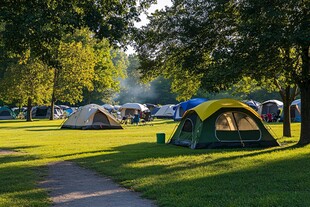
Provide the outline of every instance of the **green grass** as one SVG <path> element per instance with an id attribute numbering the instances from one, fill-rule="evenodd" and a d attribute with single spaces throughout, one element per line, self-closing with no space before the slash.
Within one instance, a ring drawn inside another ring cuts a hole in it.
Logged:
<path id="1" fill-rule="evenodd" d="M 44 178 L 47 163 L 62 160 L 69 160 L 108 176 L 126 187 L 142 192 L 143 196 L 155 200 L 159 206 L 177 207 L 193 206 L 197 207 L 214 206 L 260 206 L 310 206 L 310 188 L 310 164 L 309 160 L 310 146 L 302 147 L 295 146 L 298 140 L 300 124 L 292 124 L 293 138 L 277 138 L 283 145 L 279 147 L 264 149 L 208 149 L 194 150 L 170 145 L 156 144 L 156 132 L 165 132 L 168 139 L 177 123 L 169 121 L 156 121 L 154 125 L 138 126 L 125 126 L 125 130 L 59 130 L 60 120 L 53 121 L 43 120 L 29 123 L 22 121 L 0 121 L 0 149 L 18 150 L 18 153 L 9 155 L 0 155 L 0 206 L 50 206 L 46 192 L 38 187 L 38 182 Z M 273 124 L 269 125 L 277 136 L 282 135 L 282 124 Z"/>

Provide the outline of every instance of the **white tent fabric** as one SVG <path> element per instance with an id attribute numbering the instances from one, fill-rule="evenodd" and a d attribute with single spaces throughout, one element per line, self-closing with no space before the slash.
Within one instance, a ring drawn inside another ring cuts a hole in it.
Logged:
<path id="1" fill-rule="evenodd" d="M 173 118 L 175 111 L 174 109 L 175 105 L 169 104 L 161 106 L 161 108 L 156 112 L 154 116 L 158 118 Z"/>
<path id="2" fill-rule="evenodd" d="M 277 114 L 279 109 L 282 109 L 283 107 L 283 102 L 282 102 L 278 100 L 269 100 L 262 103 L 262 110 L 261 114 L 265 114 L 272 113 Z"/>
<path id="3" fill-rule="evenodd" d="M 296 99 L 298 100 L 294 100 L 291 104 L 291 120 L 294 122 L 301 122 L 301 99 Z"/>
<path id="4" fill-rule="evenodd" d="M 123 105 L 122 105 L 120 109 L 121 115 L 122 117 L 129 116 L 127 115 L 132 116 L 136 113 L 148 111 L 150 110 L 145 106 L 141 104 L 137 103 L 127 103 Z"/>
<path id="5" fill-rule="evenodd" d="M 69 117 L 64 123 L 61 128 L 66 128 L 85 129 L 122 129 L 121 125 L 119 124 L 117 120 L 102 107 L 98 105 L 94 104 L 89 104 L 80 108 L 72 114 Z"/>
<path id="6" fill-rule="evenodd" d="M 266 104 L 271 103 L 275 103 L 277 106 L 282 107 L 283 106 L 283 102 L 282 102 L 278 100 L 272 99 L 274 100 L 268 100 L 262 103 L 263 105 Z"/>

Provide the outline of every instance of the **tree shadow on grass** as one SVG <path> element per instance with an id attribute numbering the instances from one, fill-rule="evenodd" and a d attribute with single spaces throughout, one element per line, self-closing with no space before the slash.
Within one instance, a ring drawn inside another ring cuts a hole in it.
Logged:
<path id="1" fill-rule="evenodd" d="M 50 202 L 48 200 L 47 194 L 45 190 L 38 188 L 36 183 L 42 175 L 39 174 L 43 168 L 35 167 L 30 167 L 26 162 L 37 158 L 29 156 L 19 156 L 17 157 L 2 157 L 0 162 L 0 173 L 1 177 L 0 184 L 0 196 L 1 202 L 0 206 L 49 206 Z M 10 162 L 9 166 L 2 166 L 9 163 Z M 13 162 L 17 162 L 17 164 L 13 164 Z"/>
<path id="2" fill-rule="evenodd" d="M 63 155 L 53 156 L 53 158 L 63 158 L 67 157 L 80 155 L 84 154 L 88 154 L 101 153 L 114 152 L 114 150 L 95 150 L 93 151 L 86 151 L 75 153 L 65 154 Z"/>
<path id="3" fill-rule="evenodd" d="M 13 151 L 15 152 L 19 152 L 21 150 L 35 148 L 41 147 L 41 145 L 30 145 L 28 146 L 24 145 L 26 146 L 11 147 L 1 147 L 0 149 L 5 150 Z"/>
<path id="4" fill-rule="evenodd" d="M 60 129 L 58 125 L 58 128 L 56 128 L 50 129 L 52 128 L 44 129 L 26 129 L 26 131 L 31 131 L 36 132 L 34 131 L 41 132 L 55 131 L 59 131 Z"/>
<path id="5" fill-rule="evenodd" d="M 6 153 L 0 154 L 0 164 L 12 163 L 16 162 L 31 161 L 39 159 L 38 157 L 26 154 L 27 153 L 22 152 L 22 150 L 34 148 L 41 147 L 39 146 L 23 146 L 19 147 L 8 147 L 0 148 L 0 153 L 2 149 Z"/>
<path id="6" fill-rule="evenodd" d="M 38 158 L 34 156 L 32 156 L 26 155 L 28 156 L 22 155 L 10 154 L 8 155 L 0 155 L 0 163 L 3 164 L 18 162 L 26 161 L 37 160 Z"/>
<path id="7" fill-rule="evenodd" d="M 48 125 L 40 125 L 34 126 L 36 125 L 32 126 L 20 126 L 16 125 L 12 126 L 0 126 L 0 129 L 9 129 L 13 130 L 20 129 L 28 129 L 43 128 L 48 128 L 57 127 L 58 130 L 60 127 L 60 125 L 59 124 L 55 125 L 57 124 L 50 125 L 52 124 Z"/>
<path id="8" fill-rule="evenodd" d="M 113 148 L 114 153 L 86 157 L 72 160 L 85 167 L 93 169 L 98 172 L 110 176 L 115 180 L 128 187 L 140 191 L 149 198 L 157 200 L 160 205 L 165 206 L 309 206 L 310 202 L 302 196 L 305 190 L 310 185 L 309 172 L 310 165 L 309 158 L 310 151 L 294 157 L 285 156 L 285 158 L 265 159 L 263 158 L 279 151 L 279 156 L 284 156 L 287 151 L 289 153 L 295 150 L 300 151 L 304 150 L 298 146 L 280 147 L 265 149 L 223 149 L 191 150 L 186 148 L 148 143 L 138 143 L 140 144 L 127 145 Z M 198 156 L 203 156 L 203 160 L 195 161 Z M 177 163 L 169 164 L 173 159 L 178 159 Z M 310 196 L 310 191 L 306 191 L 307 196 Z M 302 183 L 306 179 L 306 184 Z M 299 205 L 292 205 L 295 203 Z"/>

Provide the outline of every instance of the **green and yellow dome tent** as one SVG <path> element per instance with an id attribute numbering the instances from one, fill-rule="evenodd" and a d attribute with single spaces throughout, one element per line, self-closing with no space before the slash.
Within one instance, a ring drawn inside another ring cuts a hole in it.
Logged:
<path id="1" fill-rule="evenodd" d="M 205 102 L 187 111 L 183 116 L 179 125 L 168 143 L 184 146 L 187 146 L 193 149 L 197 148 L 240 147 L 267 147 L 280 146 L 264 125 L 259 114 L 246 104 L 232 99 L 222 99 L 218 100 L 213 100 Z"/>

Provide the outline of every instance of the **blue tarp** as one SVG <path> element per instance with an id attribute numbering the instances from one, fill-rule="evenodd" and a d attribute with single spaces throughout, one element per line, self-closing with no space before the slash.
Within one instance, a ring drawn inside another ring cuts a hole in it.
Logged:
<path id="1" fill-rule="evenodd" d="M 180 120 L 185 112 L 186 111 L 197 106 L 202 103 L 208 101 L 206 98 L 195 98 L 184 102 L 179 103 L 176 107 L 174 115 L 174 120 L 176 121 Z"/>

